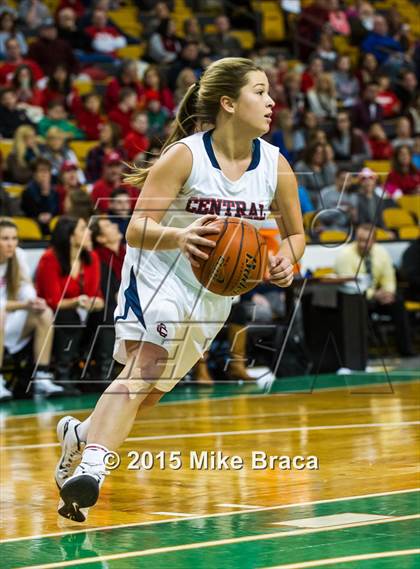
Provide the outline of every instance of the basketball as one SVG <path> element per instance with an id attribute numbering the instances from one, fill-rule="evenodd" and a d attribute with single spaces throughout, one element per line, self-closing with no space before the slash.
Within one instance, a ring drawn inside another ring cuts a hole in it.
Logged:
<path id="1" fill-rule="evenodd" d="M 228 218 L 208 222 L 207 225 L 213 225 L 221 229 L 220 233 L 206 235 L 206 239 L 216 242 L 216 247 L 199 247 L 210 256 L 207 260 L 196 258 L 201 266 L 197 267 L 192 266 L 193 272 L 201 284 L 213 293 L 224 296 L 232 296 L 241 295 L 250 291 L 262 280 L 265 271 L 267 259 L 267 248 L 265 240 L 254 226 L 238 218 Z"/>

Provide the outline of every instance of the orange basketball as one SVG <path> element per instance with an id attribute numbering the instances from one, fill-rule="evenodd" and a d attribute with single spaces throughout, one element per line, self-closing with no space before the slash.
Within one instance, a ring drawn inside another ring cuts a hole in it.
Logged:
<path id="1" fill-rule="evenodd" d="M 265 271 L 267 259 L 267 247 L 264 239 L 253 225 L 238 218 L 229 217 L 209 222 L 205 225 L 220 227 L 220 233 L 206 235 L 205 238 L 215 242 L 217 247 L 199 247 L 210 256 L 207 260 L 196 258 L 201 267 L 192 267 L 194 274 L 203 286 L 214 293 L 225 296 L 234 296 L 243 294 L 253 289 L 262 279 Z"/>

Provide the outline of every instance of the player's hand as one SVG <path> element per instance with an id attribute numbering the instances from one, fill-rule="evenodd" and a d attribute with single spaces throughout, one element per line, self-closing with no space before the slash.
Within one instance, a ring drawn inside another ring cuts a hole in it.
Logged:
<path id="1" fill-rule="evenodd" d="M 268 269 L 269 267 L 269 282 L 283 288 L 284 287 L 288 287 L 292 282 L 294 277 L 293 272 L 293 266 L 289 258 L 280 255 L 274 256 L 269 253 Z"/>
<path id="2" fill-rule="evenodd" d="M 212 241 L 205 239 L 205 235 L 219 233 L 221 229 L 204 225 L 206 222 L 217 220 L 217 215 L 208 214 L 198 219 L 185 228 L 180 230 L 178 234 L 177 240 L 179 248 L 194 267 L 199 267 L 200 265 L 196 258 L 207 260 L 208 256 L 206 253 L 200 250 L 199 246 L 214 248 L 216 244 Z"/>

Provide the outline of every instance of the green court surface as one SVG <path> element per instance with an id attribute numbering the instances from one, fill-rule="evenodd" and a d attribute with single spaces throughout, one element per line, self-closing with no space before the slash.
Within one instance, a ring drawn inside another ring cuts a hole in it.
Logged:
<path id="1" fill-rule="evenodd" d="M 205 516 L 173 522 L 163 522 L 140 524 L 122 528 L 97 529 L 35 539 L 21 539 L 2 544 L 0 552 L 3 569 L 35 567 L 56 568 L 66 567 L 98 569 L 126 569 L 130 568 L 157 569 L 194 567 L 201 569 L 207 568 L 246 569 L 277 567 L 325 566 L 325 560 L 331 560 L 333 567 L 369 569 L 416 569 L 420 567 L 419 547 L 420 525 L 418 511 L 420 492 L 408 491 L 348 499 L 341 499 L 297 505 L 265 508 L 259 510 Z M 327 527 L 299 527 L 303 518 L 318 518 L 323 516 L 338 516 L 335 523 L 333 518 Z M 365 514 L 368 518 L 350 525 L 340 523 L 340 514 Z M 355 555 L 365 558 L 353 561 Z"/>

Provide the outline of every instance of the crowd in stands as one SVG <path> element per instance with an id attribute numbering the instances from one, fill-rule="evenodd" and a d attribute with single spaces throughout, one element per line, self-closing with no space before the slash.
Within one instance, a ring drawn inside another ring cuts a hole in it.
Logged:
<path id="1" fill-rule="evenodd" d="M 2 216 L 27 216 L 37 223 L 43 238 L 51 242 L 42 258 L 27 301 L 29 314 L 44 314 L 46 322 L 52 309 L 63 323 L 112 321 L 112 308 L 104 311 L 103 298 L 113 298 L 120 274 L 128 216 L 141 189 L 123 182 L 127 164 L 153 164 L 171 127 L 172 120 L 183 95 L 213 60 L 228 56 L 248 56 L 266 71 L 275 105 L 271 131 L 265 136 L 289 161 L 297 175 L 302 211 L 310 219 L 315 211 L 326 210 L 315 224 L 305 223 L 310 241 L 318 242 L 324 230 L 348 231 L 349 226 L 369 223 L 384 230 L 386 238 L 399 239 L 398 227 L 389 226 L 382 212 L 402 207 L 401 197 L 420 195 L 420 41 L 395 6 L 382 10 L 366 0 L 315 0 L 303 3 L 293 15 L 284 1 L 278 4 L 288 32 L 283 42 L 270 44 L 264 37 L 261 21 L 250 2 L 211 2 L 217 13 L 206 13 L 206 2 L 191 2 L 196 17 L 188 17 L 181 25 L 173 16 L 173 3 L 150 0 L 129 2 L 138 8 L 142 37 L 135 37 L 112 19 L 121 4 L 118 0 L 57 0 L 55 9 L 40 0 L 24 0 L 18 3 L 0 2 L 0 169 L 1 176 L 0 205 Z M 59 333 L 54 340 L 57 365 L 63 378 L 72 364 L 62 349 L 69 337 Z M 244 46 L 232 29 L 253 31 L 253 46 Z M 97 360 L 102 371 L 110 363 L 109 350 L 99 345 Z M 124 59 L 126 46 L 142 45 L 140 59 Z M 82 233 L 89 224 L 93 243 L 85 241 L 78 261 L 74 253 L 82 246 Z M 81 157 L 73 148 L 75 141 L 89 141 L 89 151 Z M 83 339 L 80 332 L 73 340 L 75 354 Z M 17 229 L 7 224 L 1 230 L 11 234 Z M 7 254 L 1 251 L 0 268 L 6 261 Z M 22 265 L 22 279 L 27 283 L 26 271 Z M 410 213 L 413 227 L 419 221 Z"/>

